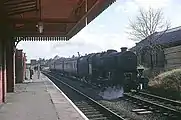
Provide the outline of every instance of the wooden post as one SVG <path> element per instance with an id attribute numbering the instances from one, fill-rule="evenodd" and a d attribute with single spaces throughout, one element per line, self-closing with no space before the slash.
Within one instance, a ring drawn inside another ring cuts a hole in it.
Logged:
<path id="1" fill-rule="evenodd" d="M 7 30 L 7 25 L 8 27 L 7 21 L 8 23 L 6 13 L 4 11 L 4 0 L 1 0 L 0 3 L 0 17 L 1 15 L 0 23 L 0 27 L 1 25 L 0 30 L 1 31 L 0 38 L 0 103 L 3 102 L 7 101 L 6 100 L 6 85 L 7 81 L 6 76 L 6 49 L 5 45 L 6 47 L 5 41 L 6 43 L 6 37 L 8 33 Z"/>
<path id="2" fill-rule="evenodd" d="M 14 92 L 15 80 L 15 72 L 14 74 L 15 70 L 15 55 L 14 48 L 14 44 L 13 40 L 7 40 L 6 43 L 6 52 L 7 50 L 6 55 L 6 63 L 7 61 L 6 66 L 7 72 L 6 76 L 7 74 L 6 78 L 7 76 L 7 92 Z"/>

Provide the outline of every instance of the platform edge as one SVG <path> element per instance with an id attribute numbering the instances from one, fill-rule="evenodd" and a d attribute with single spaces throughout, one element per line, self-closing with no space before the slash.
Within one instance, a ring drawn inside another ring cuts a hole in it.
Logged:
<path id="1" fill-rule="evenodd" d="M 52 83 L 53 86 L 63 95 L 74 108 L 83 118 L 85 120 L 89 120 L 82 112 L 81 110 L 80 112 L 80 110 L 67 96 L 63 93 L 64 92 L 60 90 L 49 78 L 45 75 L 44 76 L 48 78 L 47 80 Z"/>

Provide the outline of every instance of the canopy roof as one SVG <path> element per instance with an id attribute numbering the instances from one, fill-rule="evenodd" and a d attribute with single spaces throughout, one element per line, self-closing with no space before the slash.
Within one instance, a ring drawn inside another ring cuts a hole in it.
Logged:
<path id="1" fill-rule="evenodd" d="M 71 38 L 93 20 L 102 12 L 109 6 L 114 2 L 117 0 L 6 0 L 5 5 L 5 9 L 8 15 L 8 17 L 15 33 L 16 37 L 19 37 L 19 39 L 27 40 L 55 40 L 55 39 L 51 37 L 56 37 L 56 40 L 68 40 Z M 42 31 L 39 31 L 39 28 L 43 28 Z M 31 37 L 31 39 L 28 39 L 28 37 Z M 26 39 L 23 38 L 26 37 Z"/>

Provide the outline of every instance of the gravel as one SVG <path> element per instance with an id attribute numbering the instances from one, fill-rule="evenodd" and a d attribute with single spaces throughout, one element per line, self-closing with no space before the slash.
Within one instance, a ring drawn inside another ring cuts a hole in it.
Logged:
<path id="1" fill-rule="evenodd" d="M 93 88 L 90 86 L 86 85 L 83 83 L 82 82 L 71 79 L 66 78 L 58 77 L 61 78 L 62 81 L 69 84 L 70 85 L 79 90 L 90 97 L 96 100 L 98 100 L 102 99 L 102 97 L 98 95 L 98 94 L 100 90 L 98 89 Z"/>
<path id="2" fill-rule="evenodd" d="M 137 115 L 136 113 L 132 112 L 133 109 L 137 109 L 140 108 L 140 107 L 133 103 L 129 101 L 126 101 L 125 98 L 114 100 L 105 100 L 100 96 L 98 94 L 100 90 L 100 89 L 93 88 L 90 86 L 80 81 L 76 81 L 75 79 L 71 79 L 65 78 L 59 76 L 58 78 L 59 78 L 63 81 L 67 83 L 75 88 L 79 90 L 85 94 L 96 100 L 103 105 L 120 115 L 124 117 L 133 118 L 131 119 L 138 120 L 170 120 L 167 117 L 162 115 L 158 113 L 154 113 L 143 115 Z"/>
<path id="3" fill-rule="evenodd" d="M 136 120 L 167 120 L 165 116 L 164 118 L 162 115 L 155 113 L 153 113 L 145 115 L 137 115 L 136 113 L 132 112 L 130 112 L 134 109 L 140 109 L 140 107 L 132 103 L 127 101 L 123 98 L 121 99 L 109 101 L 104 100 L 98 101 L 102 104 L 109 107 L 110 108 L 115 110 L 117 114 L 118 113 L 123 114 L 126 116 L 128 116 L 135 119 Z"/>

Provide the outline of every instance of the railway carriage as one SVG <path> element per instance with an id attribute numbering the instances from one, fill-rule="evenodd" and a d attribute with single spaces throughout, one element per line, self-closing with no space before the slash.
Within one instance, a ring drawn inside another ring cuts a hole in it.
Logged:
<path id="1" fill-rule="evenodd" d="M 64 60 L 60 59 L 59 59 L 55 61 L 54 64 L 54 69 L 60 72 L 64 72 Z"/>
<path id="2" fill-rule="evenodd" d="M 64 60 L 64 70 L 63 70 L 65 74 L 70 75 L 77 76 L 77 58 L 68 58 Z"/>
<path id="3" fill-rule="evenodd" d="M 126 90 L 132 89 L 132 88 L 136 89 L 139 83 L 139 78 L 137 78 L 137 75 L 139 71 L 137 69 L 137 58 L 136 54 L 130 51 L 129 50 L 128 52 L 126 47 L 122 47 L 124 48 L 121 48 L 121 52 L 117 52 L 116 50 L 107 50 L 106 52 L 87 54 L 89 55 L 82 56 L 78 58 L 69 58 L 58 60 L 52 63 L 50 69 L 58 70 L 59 71 L 66 75 L 69 75 L 77 77 L 86 82 L 93 84 L 95 84 L 102 87 L 113 86 L 119 85 L 124 86 Z"/>
<path id="4" fill-rule="evenodd" d="M 49 67 L 51 71 L 52 70 L 55 70 L 55 64 L 56 63 L 52 62 Z"/>

